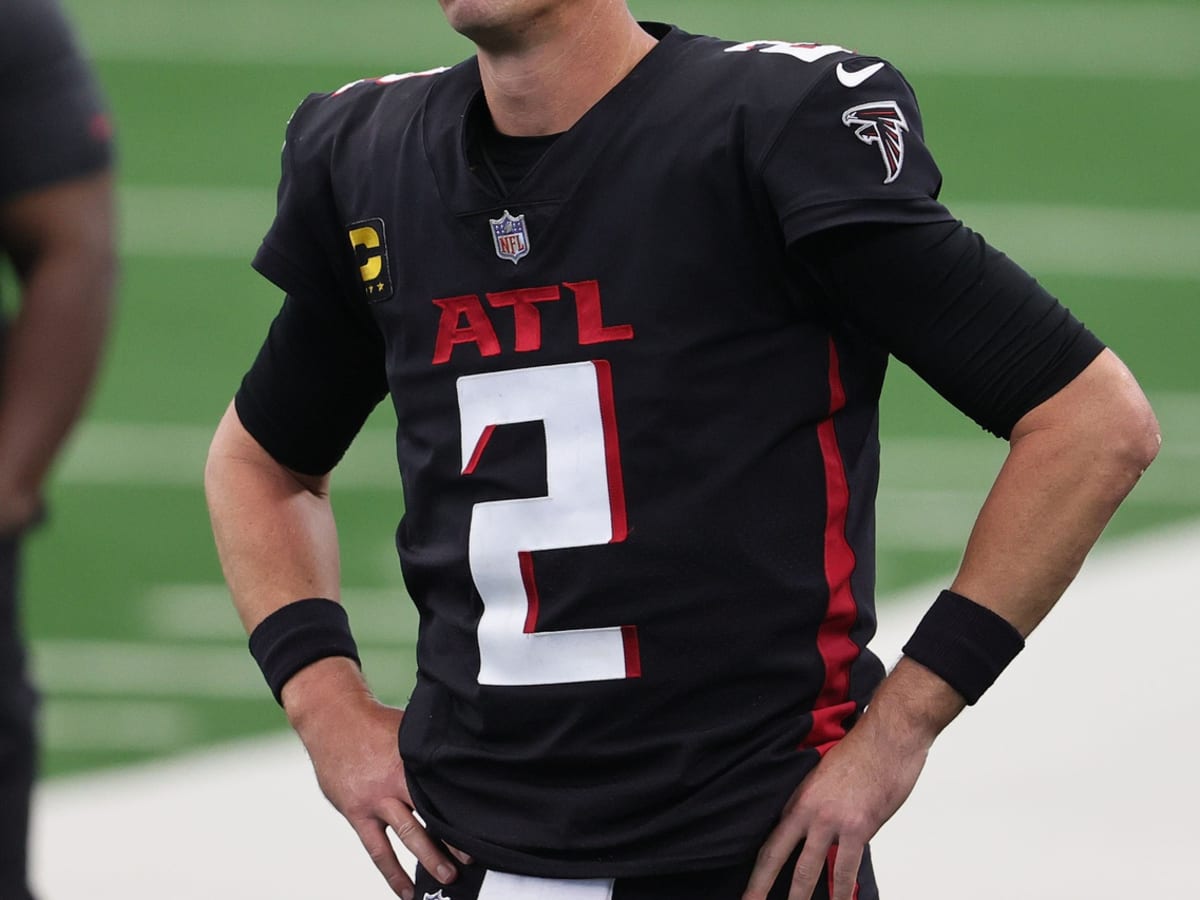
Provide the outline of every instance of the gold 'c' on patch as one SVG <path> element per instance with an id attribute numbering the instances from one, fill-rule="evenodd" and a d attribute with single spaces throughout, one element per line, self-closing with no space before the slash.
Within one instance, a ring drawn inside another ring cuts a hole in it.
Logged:
<path id="1" fill-rule="evenodd" d="M 388 255 L 385 226 L 382 218 L 373 218 L 349 224 L 348 229 L 348 236 L 356 258 L 366 300 L 372 304 L 390 298 L 393 292 Z"/>

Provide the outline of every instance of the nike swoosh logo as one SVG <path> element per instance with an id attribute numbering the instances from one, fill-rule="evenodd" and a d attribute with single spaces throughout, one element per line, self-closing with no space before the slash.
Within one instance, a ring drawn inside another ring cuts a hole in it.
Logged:
<path id="1" fill-rule="evenodd" d="M 884 63 L 880 62 L 857 71 L 851 72 L 845 69 L 844 64 L 839 63 L 836 69 L 837 78 L 843 86 L 855 89 L 884 68 Z"/>

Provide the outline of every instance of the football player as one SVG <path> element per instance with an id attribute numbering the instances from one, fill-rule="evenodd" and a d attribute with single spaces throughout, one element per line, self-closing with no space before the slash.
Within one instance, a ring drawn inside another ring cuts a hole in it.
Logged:
<path id="1" fill-rule="evenodd" d="M 8 328 L 0 316 L 0 566 L 0 897 L 24 900 L 30 896 L 26 875 L 28 812 L 35 767 L 34 690 L 28 680 L 18 621 L 17 586 L 21 537 L 41 514 L 43 480 L 66 436 L 79 415 L 95 376 L 109 319 L 116 264 L 110 133 L 98 89 L 59 7 L 53 0 L 6 0 L 0 7 L 0 255 L 10 260 L 20 286 L 16 316 Z"/>
<path id="2" fill-rule="evenodd" d="M 1158 450 L 1158 427 L 1143 395 L 1121 361 L 1027 274 L 962 224 L 937 199 L 941 183 L 910 86 L 887 61 L 816 43 L 724 41 L 634 19 L 622 0 L 441 0 L 450 25 L 476 43 L 476 56 L 450 69 L 359 81 L 303 102 L 288 126 L 277 215 L 253 263 L 287 298 L 215 437 L 206 477 L 218 548 L 254 654 L 310 754 L 320 783 L 400 897 L 625 900 L 875 898 L 867 842 L 909 795 L 936 734 L 987 689 L 1063 591 L 1110 515 Z M 968 540 L 963 565 L 888 674 L 867 646 L 874 630 L 873 502 L 878 475 L 877 404 L 888 354 L 901 358 L 965 413 L 1010 443 L 1010 454 Z M 376 703 L 363 677 L 340 592 L 329 475 L 372 408 L 385 396 L 393 403 L 406 508 L 395 537 L 407 586 L 420 612 L 416 688 L 405 711 Z M 415 888 L 388 844 L 389 827 L 418 859 Z"/>

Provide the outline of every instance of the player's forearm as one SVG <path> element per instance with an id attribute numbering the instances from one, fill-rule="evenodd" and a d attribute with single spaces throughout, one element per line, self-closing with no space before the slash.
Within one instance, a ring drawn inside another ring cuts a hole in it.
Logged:
<path id="1" fill-rule="evenodd" d="M 327 490 L 327 480 L 297 475 L 275 461 L 242 426 L 231 403 L 214 437 L 205 472 L 206 492 L 218 554 L 237 610 L 248 633 L 271 612 L 295 600 L 313 597 L 339 599 L 339 562 L 336 529 Z"/>
<path id="2" fill-rule="evenodd" d="M 68 245 L 55 248 L 39 256 L 23 276 L 20 311 L 8 335 L 0 393 L 0 495 L 34 506 L 46 473 L 84 407 L 96 375 L 110 319 L 116 262 L 109 246 L 84 247 Z"/>
<path id="3" fill-rule="evenodd" d="M 1049 611 L 1078 572 L 1081 564 L 1110 518 L 1156 455 L 1160 441 L 1157 422 L 1141 391 L 1121 362 L 1107 350 L 1081 375 L 1057 395 L 1025 416 L 1014 429 L 1010 453 L 977 519 L 952 589 L 999 614 L 1027 636 Z"/>
<path id="4" fill-rule="evenodd" d="M 1069 584 L 1109 519 L 1158 451 L 1158 425 L 1138 386 L 1118 359 L 1107 351 L 1071 384 L 1022 419 L 1014 430 L 1011 451 L 982 509 L 969 540 L 962 567 L 952 586 L 953 591 L 995 611 L 1026 637 L 1047 614 Z M 926 747 L 963 707 L 965 699 L 934 673 L 906 657 L 880 686 L 861 724 L 897 746 Z"/>

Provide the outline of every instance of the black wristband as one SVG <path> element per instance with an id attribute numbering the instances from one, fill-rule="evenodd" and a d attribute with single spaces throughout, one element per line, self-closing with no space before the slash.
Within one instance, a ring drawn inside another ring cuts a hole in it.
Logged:
<path id="1" fill-rule="evenodd" d="M 287 604 L 269 615 L 255 627 L 249 638 L 250 653 L 258 664 L 277 702 L 282 706 L 281 692 L 288 680 L 300 670 L 321 659 L 329 657 L 348 657 L 361 666 L 356 644 L 350 630 L 346 611 L 340 603 L 324 598 L 308 598 Z"/>
<path id="2" fill-rule="evenodd" d="M 1023 648 L 1025 642 L 1019 631 L 997 613 L 954 592 L 945 589 L 925 615 L 903 649 L 904 654 L 934 672 L 964 697 L 970 706 L 975 703 Z"/>

